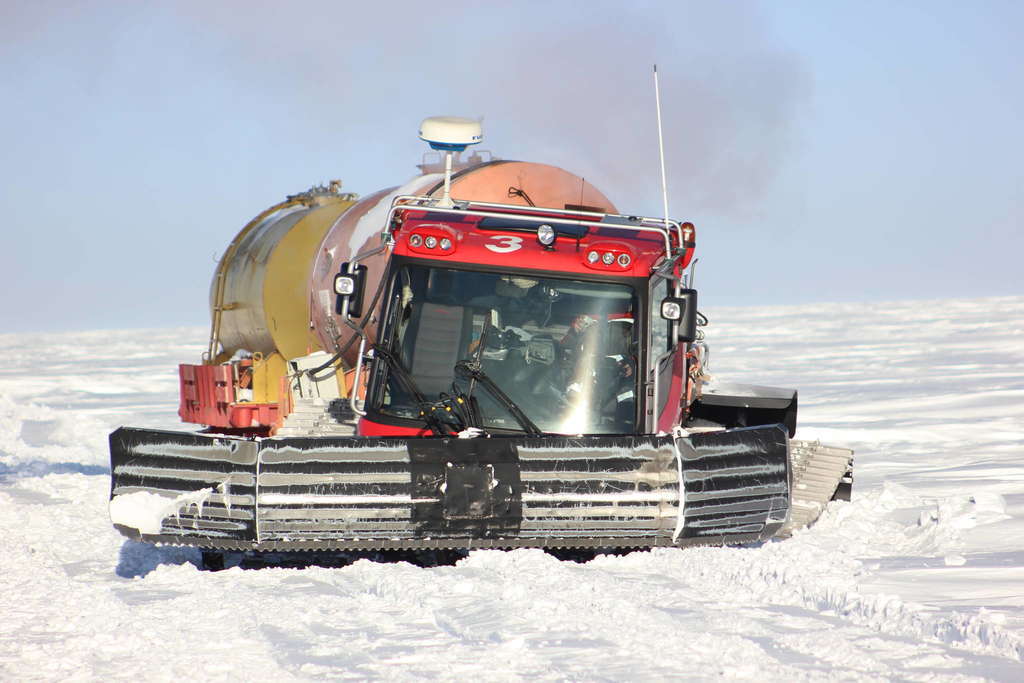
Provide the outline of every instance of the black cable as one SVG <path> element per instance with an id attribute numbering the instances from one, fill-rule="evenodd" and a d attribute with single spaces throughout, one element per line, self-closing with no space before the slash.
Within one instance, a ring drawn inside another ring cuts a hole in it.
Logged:
<path id="1" fill-rule="evenodd" d="M 519 188 L 514 187 L 510 186 L 508 189 L 507 196 L 510 197 L 520 197 L 526 201 L 531 207 L 535 207 L 536 205 L 525 191 Z"/>
<path id="2" fill-rule="evenodd" d="M 382 277 L 367 309 L 367 314 L 359 324 L 355 326 L 356 332 L 341 349 L 322 365 L 306 371 L 307 375 L 312 379 L 320 372 L 334 365 L 351 347 L 359 335 L 369 322 L 373 311 L 384 289 L 385 281 Z"/>

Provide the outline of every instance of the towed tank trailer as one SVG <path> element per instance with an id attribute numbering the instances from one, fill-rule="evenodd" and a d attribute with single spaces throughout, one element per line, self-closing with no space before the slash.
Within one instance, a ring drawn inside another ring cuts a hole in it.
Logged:
<path id="1" fill-rule="evenodd" d="M 708 351 L 693 278 L 695 227 L 689 222 L 619 213 L 605 195 L 578 176 L 551 166 L 461 154 L 481 140 L 479 122 L 449 117 L 425 119 L 419 134 L 441 157 L 410 182 L 360 199 L 334 184 L 291 196 L 256 217 L 234 238 L 217 267 L 211 288 L 212 334 L 201 364 L 179 366 L 182 420 L 204 426 L 203 431 L 178 432 L 123 427 L 111 434 L 111 517 L 115 527 L 131 540 L 200 547 L 206 567 L 223 566 L 223 552 L 430 551 L 533 547 L 564 553 L 763 541 L 809 525 L 831 499 L 850 499 L 852 451 L 796 439 L 796 390 L 720 383 L 707 374 Z"/>

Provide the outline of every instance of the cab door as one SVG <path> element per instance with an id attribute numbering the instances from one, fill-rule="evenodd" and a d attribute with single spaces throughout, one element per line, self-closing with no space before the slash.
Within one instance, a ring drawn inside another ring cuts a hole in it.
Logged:
<path id="1" fill-rule="evenodd" d="M 648 346 L 648 373 L 645 408 L 645 425 L 647 433 L 668 432 L 674 425 L 679 423 L 680 399 L 682 395 L 685 358 L 684 345 L 677 342 L 672 322 L 661 318 L 661 302 L 669 293 L 672 282 L 666 278 L 654 277 L 649 289 L 647 316 L 649 323 Z"/>

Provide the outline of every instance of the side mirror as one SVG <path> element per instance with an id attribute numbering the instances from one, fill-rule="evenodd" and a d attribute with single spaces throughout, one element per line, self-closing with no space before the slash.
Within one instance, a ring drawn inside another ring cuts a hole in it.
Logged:
<path id="1" fill-rule="evenodd" d="M 666 320 L 678 322 L 678 341 L 690 343 L 696 340 L 697 334 L 697 290 L 691 289 L 683 289 L 677 297 L 666 297 L 661 304 L 661 317 Z"/>
<path id="2" fill-rule="evenodd" d="M 353 272 L 349 272 L 349 262 L 342 264 L 341 272 L 334 277 L 334 288 L 337 295 L 336 306 L 336 314 L 357 318 L 361 316 L 363 304 L 365 284 L 367 277 L 367 267 L 363 265 L 356 265 Z"/>

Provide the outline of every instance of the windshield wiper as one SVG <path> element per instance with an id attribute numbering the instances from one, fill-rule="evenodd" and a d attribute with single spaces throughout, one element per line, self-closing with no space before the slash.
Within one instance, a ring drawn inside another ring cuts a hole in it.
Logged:
<path id="1" fill-rule="evenodd" d="M 375 345 L 373 349 L 375 354 L 383 359 L 393 372 L 395 378 L 414 399 L 420 410 L 420 416 L 429 428 L 438 436 L 451 436 L 450 431 L 445 429 L 444 425 L 435 415 L 433 409 L 426 410 L 425 407 L 431 404 L 416 384 L 411 374 L 405 367 L 398 356 L 388 349 L 380 345 Z"/>
<path id="2" fill-rule="evenodd" d="M 479 361 L 473 360 L 460 360 L 454 367 L 456 373 L 482 384 L 516 420 L 527 434 L 539 436 L 543 433 L 505 392 L 486 375 Z"/>

